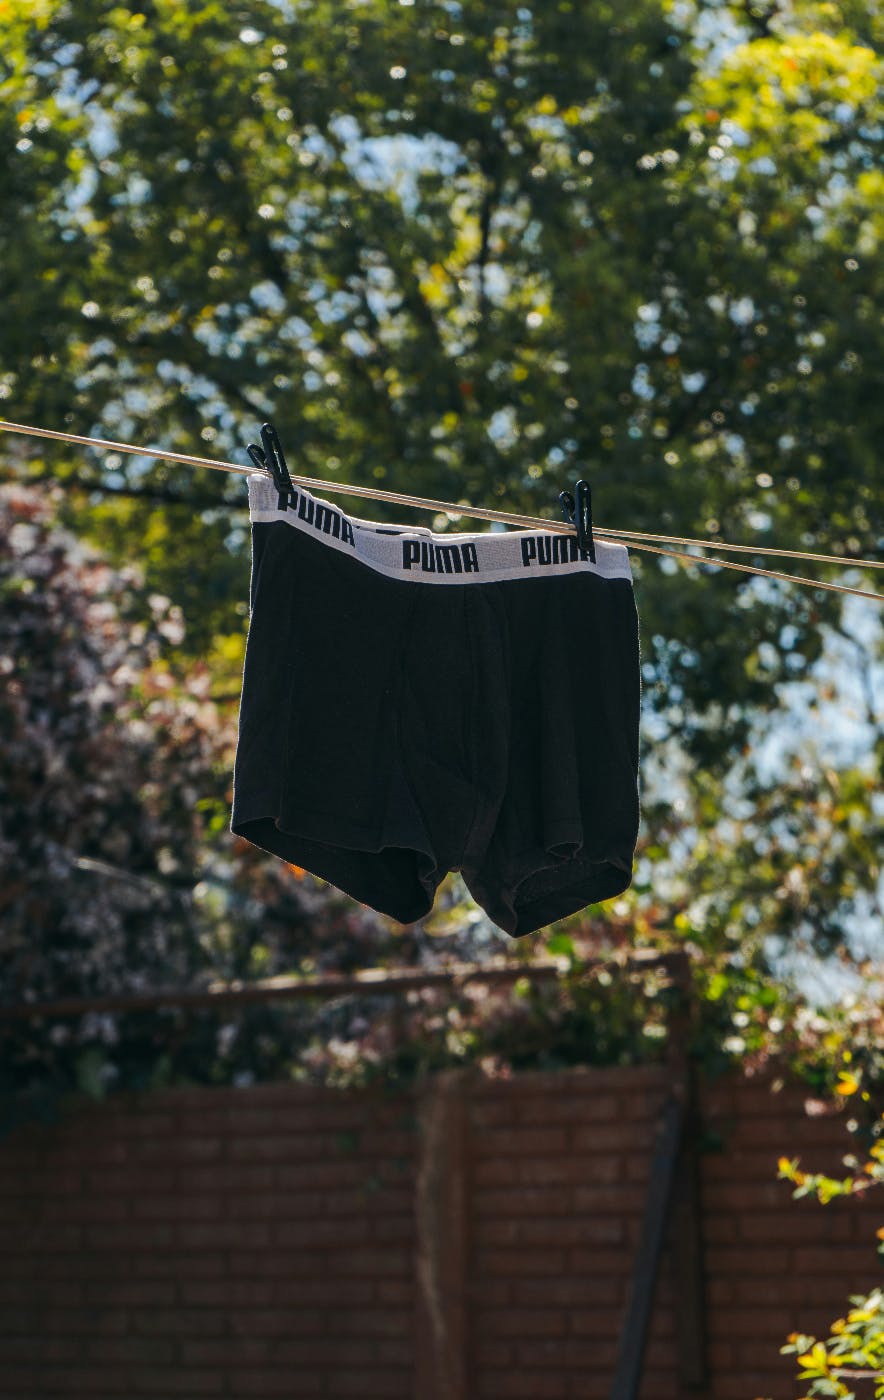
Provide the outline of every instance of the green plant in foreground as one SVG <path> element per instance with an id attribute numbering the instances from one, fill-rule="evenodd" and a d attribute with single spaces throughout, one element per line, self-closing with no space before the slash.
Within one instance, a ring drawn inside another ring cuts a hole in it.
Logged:
<path id="1" fill-rule="evenodd" d="M 830 1336 L 825 1342 L 810 1335 L 792 1333 L 781 1353 L 796 1355 L 800 1379 L 812 1382 L 805 1397 L 838 1397 L 842 1400 L 859 1400 L 863 1396 L 884 1397 L 884 1289 L 877 1287 L 867 1294 L 849 1296 L 852 1307 L 846 1316 L 832 1323 Z M 840 1196 L 856 1195 L 884 1181 L 884 1115 L 879 1115 L 871 1128 L 874 1139 L 864 1162 L 853 1154 L 843 1157 L 850 1174 L 840 1179 L 799 1170 L 798 1161 L 782 1157 L 779 1162 L 779 1177 L 795 1183 L 794 1198 L 813 1194 L 823 1205 Z M 861 1075 L 849 1069 L 841 1072 L 837 1092 L 846 1098 L 858 1095 L 867 1104 L 871 1096 L 861 1089 Z M 884 1226 L 877 1231 L 879 1255 L 884 1256 L 884 1230 Z M 850 1063 L 849 1051 L 844 1053 L 845 1062 Z"/>

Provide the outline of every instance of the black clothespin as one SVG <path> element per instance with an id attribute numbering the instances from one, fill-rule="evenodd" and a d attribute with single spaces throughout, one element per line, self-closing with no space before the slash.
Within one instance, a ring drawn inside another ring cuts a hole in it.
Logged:
<path id="1" fill-rule="evenodd" d="M 247 450 L 252 462 L 262 470 L 269 471 L 279 495 L 279 509 L 285 509 L 288 501 L 294 494 L 295 490 L 277 432 L 272 423 L 266 422 L 261 426 L 260 433 L 263 450 L 255 444 L 248 444 Z"/>
<path id="2" fill-rule="evenodd" d="M 582 479 L 576 483 L 576 498 L 567 490 L 562 491 L 558 497 L 566 520 L 575 524 L 578 548 L 595 564 L 596 560 L 593 533 L 590 486 Z"/>

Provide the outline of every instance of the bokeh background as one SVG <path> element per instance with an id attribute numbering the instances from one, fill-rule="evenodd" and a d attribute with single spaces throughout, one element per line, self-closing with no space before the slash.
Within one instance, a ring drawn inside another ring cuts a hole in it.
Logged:
<path id="1" fill-rule="evenodd" d="M 515 4 L 372 0 L 125 4 L 6 0 L 0 10 L 0 410 L 7 419 L 247 463 L 245 447 L 272 416 L 295 473 L 464 503 L 458 520 L 336 494 L 345 510 L 445 529 L 475 529 L 470 503 L 559 518 L 558 492 L 587 476 L 599 525 L 756 545 L 761 567 L 765 545 L 835 554 L 844 564 L 785 567 L 870 590 L 882 532 L 882 16 L 877 2 L 644 0 Z M 243 478 L 0 434 L 0 996 L 6 1003 L 457 960 L 617 957 L 627 948 L 687 946 L 696 983 L 696 1048 L 709 1064 L 793 1056 L 822 1083 L 845 1053 L 880 1077 L 881 862 L 882 612 L 875 602 L 633 552 L 643 645 L 642 831 L 630 892 L 518 943 L 491 926 L 452 876 L 428 919 L 403 928 L 231 837 L 228 825 L 239 688 L 248 617 L 249 533 Z M 383 998 L 348 998 L 308 1012 L 276 1003 L 236 1012 L 97 1014 L 5 1025 L 0 1075 L 5 1118 L 43 1108 L 63 1093 L 180 1082 L 243 1083 L 290 1075 L 350 1083 L 478 1058 L 491 1074 L 513 1065 L 636 1062 L 659 1054 L 663 1014 L 648 977 L 603 975 L 576 985 L 412 997 L 393 1037 Z"/>

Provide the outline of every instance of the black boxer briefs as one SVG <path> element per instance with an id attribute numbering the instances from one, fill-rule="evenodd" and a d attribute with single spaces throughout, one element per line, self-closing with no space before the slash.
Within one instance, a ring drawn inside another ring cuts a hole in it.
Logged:
<path id="1" fill-rule="evenodd" d="M 627 549 L 597 540 L 595 564 L 577 547 L 576 535 L 528 530 L 478 534 L 437 534 L 419 527 L 375 524 L 348 515 L 301 489 L 283 498 L 268 478 L 256 474 L 248 480 L 252 536 L 251 615 L 245 658 L 230 831 L 404 924 L 428 914 L 438 886 L 448 871 L 459 871 L 470 894 L 499 928 L 515 938 L 619 893 L 630 884 L 638 823 L 638 738 L 640 695 L 638 624 Z"/>

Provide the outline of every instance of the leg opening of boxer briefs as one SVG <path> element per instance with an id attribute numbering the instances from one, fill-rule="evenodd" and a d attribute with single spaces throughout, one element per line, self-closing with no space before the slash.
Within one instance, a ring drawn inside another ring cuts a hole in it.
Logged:
<path id="1" fill-rule="evenodd" d="M 388 846 L 376 852 L 313 841 L 287 830 L 270 817 L 236 823 L 235 832 L 262 849 L 325 880 L 350 897 L 403 924 L 412 924 L 431 912 L 437 887 L 447 872 L 435 871 L 422 882 L 416 872 L 422 853 L 409 849 Z M 500 890 L 484 885 L 481 878 L 465 874 L 465 882 L 473 898 L 499 928 L 513 938 L 526 935 L 597 902 L 617 896 L 627 888 L 631 879 L 631 862 L 627 870 L 607 861 L 578 860 L 552 870 L 542 870 Z"/>
<path id="2" fill-rule="evenodd" d="M 420 862 L 420 852 L 388 846 L 377 852 L 310 840 L 288 830 L 272 817 L 236 822 L 234 833 L 292 865 L 308 870 L 352 898 L 404 924 L 410 924 L 427 915 L 432 907 L 438 880 L 431 880 L 432 890 L 422 881 L 417 873 Z"/>
<path id="3" fill-rule="evenodd" d="M 526 875 L 524 879 L 505 882 L 502 888 L 495 889 L 484 885 L 480 877 L 466 877 L 465 882 L 472 895 L 496 925 L 512 937 L 519 937 L 532 933 L 593 904 L 616 897 L 627 889 L 632 879 L 632 858 L 622 863 L 609 861 L 580 859 L 556 868 Z"/>

